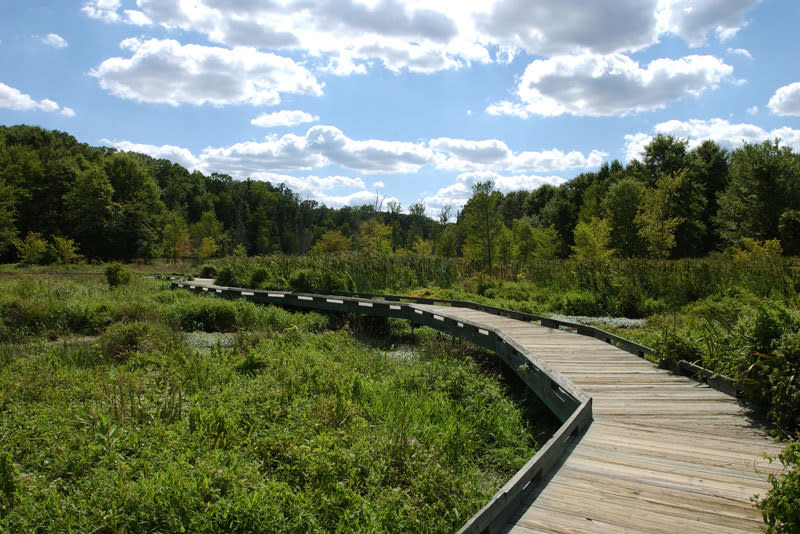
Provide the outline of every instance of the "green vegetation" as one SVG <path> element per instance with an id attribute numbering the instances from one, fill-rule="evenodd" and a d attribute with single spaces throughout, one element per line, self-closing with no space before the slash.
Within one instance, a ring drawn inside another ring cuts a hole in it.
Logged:
<path id="1" fill-rule="evenodd" d="M 800 254 L 800 156 L 777 142 L 750 145 L 728 152 L 709 140 L 690 150 L 686 141 L 669 136 L 656 136 L 645 149 L 643 161 L 605 163 L 598 171 L 581 174 L 557 187 L 546 185 L 534 191 L 499 192 L 491 181 L 475 184 L 472 197 L 459 212 L 447 205 L 432 219 L 421 201 L 404 208 L 398 202 L 387 202 L 385 211 L 379 195 L 371 205 L 333 209 L 300 198 L 285 186 L 250 180 L 236 181 L 224 174 L 191 172 L 177 164 L 143 155 L 81 144 L 65 133 L 27 126 L 1 127 L 0 141 L 0 260 L 34 264 L 88 260 L 152 261 L 159 257 L 175 262 L 187 259 L 199 263 L 214 257 L 275 254 L 335 254 L 359 251 L 363 253 L 432 255 L 465 258 L 471 271 L 480 270 L 490 274 L 511 264 L 518 273 L 532 260 L 567 258 L 642 257 L 672 259 L 703 257 L 739 245 L 746 238 L 762 241 L 778 239 L 785 254 Z"/>
<path id="2" fill-rule="evenodd" d="M 800 508 L 797 504 L 800 500 L 800 442 L 794 442 L 787 447 L 784 452 L 780 454 L 779 459 L 787 469 L 787 473 L 780 475 L 770 475 L 769 479 L 773 487 L 769 494 L 759 501 L 757 505 L 761 508 L 763 518 L 767 526 L 766 532 L 773 534 L 788 532 L 797 532 L 800 528 Z"/>
<path id="3" fill-rule="evenodd" d="M 383 349 L 358 335 L 359 320 L 334 321 L 315 313 L 303 314 L 165 289 L 165 283 L 136 277 L 128 284 L 109 289 L 100 272 L 90 280 L 71 281 L 49 276 L 23 276 L 0 284 L 0 530 L 21 532 L 94 531 L 230 532 L 365 531 L 452 531 L 463 523 L 534 453 L 535 441 L 524 412 L 498 374 L 495 361 L 463 344 L 452 347 L 423 331 L 416 347 Z"/>
<path id="4" fill-rule="evenodd" d="M 763 406 L 777 433 L 792 439 L 800 426 L 798 287 L 800 278 L 793 256 L 800 254 L 800 156 L 777 141 L 745 146 L 729 152 L 710 140 L 690 149 L 687 141 L 659 134 L 645 147 L 643 161 L 605 163 L 595 172 L 583 173 L 560 186 L 502 193 L 490 182 L 476 183 L 472 196 L 460 212 L 445 206 L 434 221 L 420 201 L 403 210 L 398 202 L 388 202 L 384 211 L 380 196 L 373 205 L 332 209 L 300 198 L 285 186 L 189 171 L 168 161 L 81 144 L 65 133 L 26 126 L 0 127 L 0 260 L 24 265 L 61 264 L 60 270 L 71 272 L 70 262 L 134 261 L 146 265 L 161 257 L 183 270 L 182 261 L 207 264 L 199 271 L 223 285 L 303 291 L 355 291 L 405 293 L 479 302 L 535 313 L 647 318 L 645 325 L 623 333 L 658 349 L 657 357 L 666 363 L 684 358 L 731 377 L 745 390 L 747 399 Z M 16 343 L 32 335 L 60 339 L 65 335 L 100 336 L 95 343 L 112 365 L 126 365 L 126 353 L 173 350 L 152 341 L 176 338 L 165 333 L 197 329 L 209 332 L 237 332 L 244 328 L 267 328 L 261 313 L 210 304 L 184 306 L 178 302 L 132 304 L 127 299 L 126 270 L 112 265 L 107 273 L 115 294 L 67 307 L 32 293 L 30 301 L 0 297 L 3 311 L 0 338 Z M 9 507 L 19 495 L 16 463 L 0 455 L 0 505 Z M 5 347 L 0 356 L 7 361 L 15 351 Z"/>

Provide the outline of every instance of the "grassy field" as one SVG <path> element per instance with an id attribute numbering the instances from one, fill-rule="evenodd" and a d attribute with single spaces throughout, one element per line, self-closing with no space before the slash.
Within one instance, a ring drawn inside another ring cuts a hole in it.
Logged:
<path id="1" fill-rule="evenodd" d="M 94 268 L 67 278 L 41 272 L 13 275 L 5 268 L 0 285 L 0 531 L 27 532 L 145 532 L 450 531 L 461 525 L 532 455 L 552 423 L 504 377 L 490 357 L 470 346 L 439 341 L 432 332 L 418 333 L 412 346 L 401 323 L 391 324 L 389 336 L 376 341 L 360 333 L 372 327 L 356 319 L 337 319 L 168 290 L 164 282 L 135 276 L 131 284 L 110 290 Z"/>

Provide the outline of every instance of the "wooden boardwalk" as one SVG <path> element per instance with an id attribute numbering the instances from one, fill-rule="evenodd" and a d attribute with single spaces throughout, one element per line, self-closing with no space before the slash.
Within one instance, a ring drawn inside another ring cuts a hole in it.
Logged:
<path id="1" fill-rule="evenodd" d="M 517 534 L 540 532 L 629 532 L 666 533 L 685 532 L 731 533 L 763 530 L 760 513 L 751 502 L 753 495 L 767 491 L 766 474 L 780 471 L 780 463 L 769 464 L 763 453 L 776 457 L 782 447 L 751 423 L 744 408 L 733 398 L 692 380 L 657 368 L 651 363 L 600 340 L 469 309 L 438 306 L 414 305 L 448 317 L 480 323 L 505 332 L 592 397 L 593 422 L 583 436 L 575 439 L 563 463 L 544 487 L 506 523 L 505 530 Z"/>
<path id="2" fill-rule="evenodd" d="M 657 368 L 654 364 L 599 339 L 465 307 L 404 303 L 359 298 L 250 290 L 215 286 L 211 280 L 198 280 L 174 286 L 211 293 L 226 298 L 246 298 L 254 302 L 405 318 L 493 347 L 549 405 L 559 411 L 564 425 L 531 461 L 462 530 L 466 532 L 509 532 L 517 534 L 540 532 L 575 533 L 579 532 L 710 533 L 759 532 L 763 527 L 760 512 L 752 503 L 752 496 L 768 491 L 767 475 L 781 471 L 780 463 L 768 463 L 763 454 L 776 457 L 783 447 L 751 422 L 746 411 L 734 398 L 693 380 Z M 527 480 L 534 482 L 518 497 Z M 573 417 L 562 406 L 572 406 Z"/>

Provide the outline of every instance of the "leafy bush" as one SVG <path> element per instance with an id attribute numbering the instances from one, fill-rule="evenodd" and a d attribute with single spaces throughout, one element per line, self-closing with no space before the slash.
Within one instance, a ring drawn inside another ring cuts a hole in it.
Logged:
<path id="1" fill-rule="evenodd" d="M 189 332 L 199 330 L 207 332 L 231 332 L 237 330 L 237 315 L 236 304 L 232 302 L 215 298 L 204 298 L 197 301 L 186 302 L 170 307 L 170 313 L 172 324 L 181 330 Z"/>
<path id="2" fill-rule="evenodd" d="M 200 270 L 199 276 L 203 278 L 215 278 L 217 275 L 217 271 L 215 267 L 211 265 L 203 265 Z"/>
<path id="3" fill-rule="evenodd" d="M 787 469 L 785 473 L 778 475 L 769 474 L 769 478 L 772 488 L 770 492 L 756 503 L 761 509 L 767 532 L 772 533 L 796 532 L 800 531 L 800 482 L 800 442 L 795 442 L 788 445 L 786 449 L 779 455 L 779 459 Z"/>
<path id="4" fill-rule="evenodd" d="M 298 292 L 309 292 L 313 290 L 316 284 L 314 282 L 315 276 L 313 272 L 307 269 L 303 269 L 295 272 L 290 276 L 289 282 L 290 290 Z"/>
<path id="5" fill-rule="evenodd" d="M 115 262 L 110 264 L 105 268 L 104 273 L 109 287 L 114 288 L 123 285 L 127 285 L 130 281 L 131 277 L 130 273 L 125 270 L 121 264 Z"/>
<path id="6" fill-rule="evenodd" d="M 262 285 L 268 278 L 268 272 L 264 267 L 259 267 L 252 271 L 250 278 L 250 282 L 248 287 L 253 288 L 259 289 Z"/>
<path id="7" fill-rule="evenodd" d="M 603 308 L 599 299 L 596 294 L 585 291 L 571 291 L 563 295 L 560 300 L 558 307 L 559 312 L 569 315 L 594 316 L 603 314 Z"/>
<path id="8" fill-rule="evenodd" d="M 109 326 L 99 339 L 103 355 L 115 359 L 125 359 L 130 353 L 139 352 L 146 352 L 154 349 L 158 346 L 163 345 L 165 332 L 146 322 L 135 322 L 133 323 L 116 323 Z"/>

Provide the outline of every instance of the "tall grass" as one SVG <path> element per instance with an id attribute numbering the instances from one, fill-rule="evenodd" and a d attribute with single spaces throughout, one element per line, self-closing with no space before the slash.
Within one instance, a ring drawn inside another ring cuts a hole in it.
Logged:
<path id="1" fill-rule="evenodd" d="M 535 452 L 534 431 L 498 374 L 462 346 L 454 348 L 423 332 L 411 357 L 400 357 L 359 340 L 348 327 L 331 330 L 327 318 L 165 289 L 161 282 L 139 279 L 113 290 L 101 283 L 51 280 L 0 282 L 3 310 L 23 310 L 4 324 L 5 340 L 0 369 L 0 531 L 20 532 L 105 531 L 219 532 L 380 531 L 452 531 L 462 524 Z M 182 333 L 199 329 L 236 342 L 196 350 Z"/>

